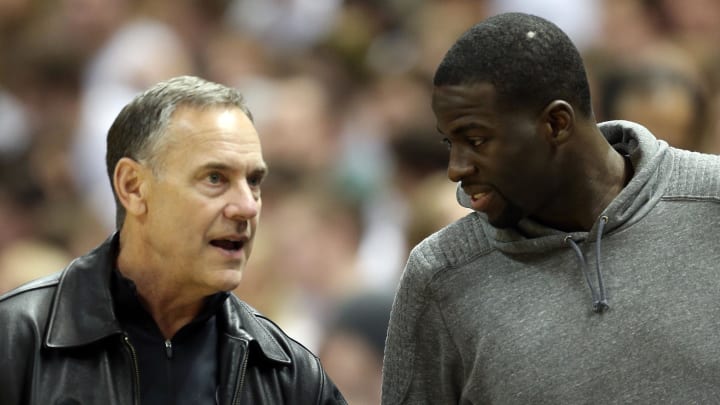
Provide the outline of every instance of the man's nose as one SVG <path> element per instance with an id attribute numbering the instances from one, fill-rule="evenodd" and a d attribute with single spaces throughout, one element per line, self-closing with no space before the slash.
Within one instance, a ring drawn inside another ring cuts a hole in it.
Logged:
<path id="1" fill-rule="evenodd" d="M 229 198 L 224 209 L 224 214 L 227 218 L 235 220 L 249 220 L 259 215 L 261 202 L 260 197 L 259 190 L 253 190 L 246 181 L 241 181 L 229 194 Z"/>
<path id="2" fill-rule="evenodd" d="M 468 155 L 468 152 L 458 146 L 453 145 L 450 150 L 450 155 L 448 163 L 447 175 L 450 180 L 454 182 L 458 182 L 475 171 L 475 167 Z"/>

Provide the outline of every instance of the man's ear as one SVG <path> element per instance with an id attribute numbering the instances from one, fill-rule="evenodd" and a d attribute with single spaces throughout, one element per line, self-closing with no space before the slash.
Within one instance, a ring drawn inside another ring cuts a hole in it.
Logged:
<path id="1" fill-rule="evenodd" d="M 134 160 L 123 156 L 118 162 L 115 167 L 113 178 L 113 183 L 118 199 L 125 209 L 128 214 L 137 216 L 145 213 L 147 209 L 145 195 L 147 170 L 141 164 Z"/>
<path id="2" fill-rule="evenodd" d="M 540 119 L 548 141 L 552 144 L 557 145 L 561 144 L 567 141 L 572 134 L 573 128 L 575 124 L 575 117 L 573 107 L 565 101 L 561 100 L 554 100 L 545 107 L 541 115 Z"/>

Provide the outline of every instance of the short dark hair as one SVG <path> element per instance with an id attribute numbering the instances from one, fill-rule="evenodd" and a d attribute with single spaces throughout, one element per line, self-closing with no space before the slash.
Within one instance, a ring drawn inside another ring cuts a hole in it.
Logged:
<path id="1" fill-rule="evenodd" d="M 121 158 L 126 157 L 148 164 L 155 170 L 160 162 L 159 146 L 173 114 L 179 106 L 187 106 L 202 109 L 219 106 L 240 108 L 252 122 L 252 116 L 241 93 L 233 88 L 192 76 L 180 76 L 159 83 L 140 94 L 121 110 L 108 132 L 106 161 L 107 171 L 116 201 L 116 225 L 119 230 L 125 218 L 125 209 L 119 201 L 113 185 L 113 178 L 115 167 Z"/>
<path id="2" fill-rule="evenodd" d="M 505 13 L 490 17 L 472 27 L 462 35 L 448 51 L 436 71 L 433 84 L 437 86 L 467 84 L 487 82 L 493 85 L 497 93 L 500 107 L 506 109 L 527 109 L 531 111 L 541 111 L 551 100 L 564 99 L 588 118 L 592 113 L 590 90 L 584 65 L 578 50 L 564 32 L 553 23 L 537 16 L 521 13 Z"/>

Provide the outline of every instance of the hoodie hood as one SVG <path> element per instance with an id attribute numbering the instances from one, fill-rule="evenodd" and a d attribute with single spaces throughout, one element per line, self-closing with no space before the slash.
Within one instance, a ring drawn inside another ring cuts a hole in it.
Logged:
<path id="1" fill-rule="evenodd" d="M 644 217 L 660 199 L 669 182 L 672 166 L 663 161 L 670 162 L 667 143 L 657 139 L 643 126 L 627 121 L 611 121 L 599 124 L 599 128 L 608 141 L 618 152 L 629 157 L 634 170 L 633 178 L 600 215 L 589 232 L 577 232 L 569 233 L 548 227 L 525 217 L 515 228 L 500 229 L 494 227 L 484 220 L 479 221 L 485 233 L 495 248 L 507 253 L 529 253 L 544 252 L 557 248 L 567 248 L 566 238 L 570 237 L 575 241 L 585 240 L 588 236 L 596 234 L 600 218 L 607 217 L 607 222 L 603 224 L 603 233 L 610 233 L 631 225 Z M 463 206 L 470 208 L 470 197 L 458 186 L 457 193 L 458 202 Z M 484 213 L 474 213 L 479 217 L 484 217 Z"/>

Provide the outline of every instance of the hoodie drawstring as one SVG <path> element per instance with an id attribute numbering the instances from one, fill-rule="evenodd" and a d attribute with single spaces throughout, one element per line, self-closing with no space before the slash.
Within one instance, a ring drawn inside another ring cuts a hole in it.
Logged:
<path id="1" fill-rule="evenodd" d="M 565 237 L 565 242 L 569 244 L 574 250 L 578 260 L 578 264 L 585 277 L 587 284 L 591 291 L 593 303 L 593 311 L 600 314 L 610 308 L 607 300 L 606 295 L 601 268 L 601 241 L 605 224 L 610 220 L 607 216 L 602 216 L 598 225 L 598 229 L 596 241 L 596 274 L 598 286 L 598 292 L 594 288 L 587 270 L 587 262 L 581 250 L 575 241 L 569 235 Z"/>

